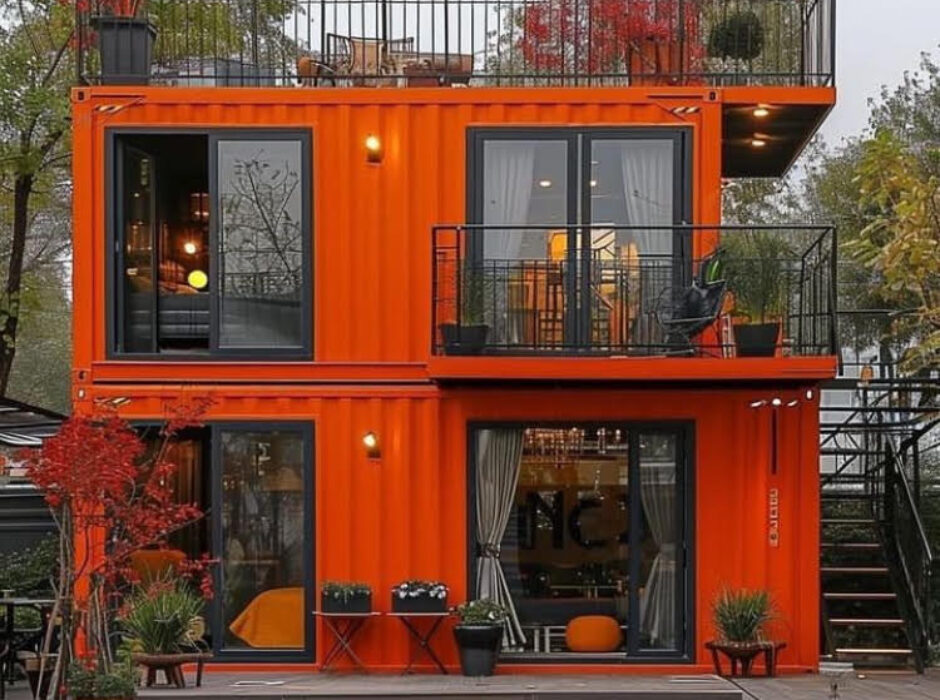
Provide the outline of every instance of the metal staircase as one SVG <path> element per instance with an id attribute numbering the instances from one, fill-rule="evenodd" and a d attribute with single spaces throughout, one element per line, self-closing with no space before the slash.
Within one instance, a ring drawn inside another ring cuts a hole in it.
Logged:
<path id="1" fill-rule="evenodd" d="M 902 376 L 897 367 L 898 349 L 883 345 L 875 351 L 876 359 L 862 360 L 864 352 L 849 350 L 843 357 L 842 375 L 824 390 L 820 434 L 821 476 L 821 618 L 824 659 L 853 662 L 858 666 L 912 666 L 921 673 L 928 661 L 931 641 L 936 641 L 931 592 L 934 558 L 921 513 L 921 497 L 926 486 L 921 477 L 921 464 L 932 450 L 940 456 L 936 397 L 940 388 L 940 378 L 930 375 L 914 378 Z"/>

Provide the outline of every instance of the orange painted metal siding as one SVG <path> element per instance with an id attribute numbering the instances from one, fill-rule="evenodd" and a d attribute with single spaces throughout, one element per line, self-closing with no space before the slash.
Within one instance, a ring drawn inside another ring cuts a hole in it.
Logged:
<path id="1" fill-rule="evenodd" d="M 260 386 L 142 387 L 124 385 L 97 389 L 94 396 L 131 398 L 121 410 L 127 418 L 156 418 L 179 393 L 209 394 L 216 399 L 207 420 L 305 420 L 316 424 L 315 477 L 315 579 L 363 580 L 373 585 L 375 609 L 389 610 L 391 585 L 409 577 L 439 578 L 450 585 L 453 603 L 466 599 L 468 570 L 467 497 L 467 424 L 471 421 L 679 420 L 694 425 L 694 524 L 691 531 L 694 550 L 695 654 L 693 668 L 708 669 L 704 642 L 711 637 L 710 604 L 722 585 L 769 588 L 780 612 L 773 633 L 789 643 L 781 658 L 783 670 L 814 670 L 819 650 L 817 398 L 806 398 L 811 384 L 779 392 L 765 387 L 729 389 L 504 389 L 444 390 L 428 387 L 350 387 L 280 389 Z M 407 663 L 408 641 L 398 620 L 387 618 L 373 620 L 356 647 L 371 668 L 400 668 Z M 797 407 L 780 409 L 778 471 L 771 475 L 770 408 L 751 409 L 751 401 L 775 397 L 800 401 Z M 779 547 L 769 541 L 770 491 L 779 489 Z M 380 460 L 367 459 L 360 436 L 374 430 L 382 441 Z M 456 652 L 449 631 L 437 638 L 437 647 L 449 664 L 456 664 Z M 323 628 L 318 629 L 317 661 L 321 659 L 331 641 Z M 540 666 L 504 666 L 505 671 L 544 669 Z M 612 664 L 607 669 L 637 671 L 636 666 Z M 587 668 L 563 666 L 570 671 Z"/>
<path id="2" fill-rule="evenodd" d="M 664 100 L 641 89 L 565 89 L 299 90 L 193 90 L 158 88 L 119 91 L 96 88 L 75 93 L 75 309 L 75 367 L 92 371 L 106 362 L 105 270 L 105 129 L 124 126 L 249 128 L 284 127 L 311 129 L 313 134 L 314 330 L 316 363 L 426 363 L 431 349 L 431 229 L 436 223 L 462 224 L 466 219 L 467 128 L 475 126 L 571 126 L 584 125 L 684 127 L 693 132 L 693 210 L 696 223 L 718 223 L 720 216 L 721 105 L 705 91 L 685 91 L 689 96 Z M 384 161 L 377 165 L 367 163 L 363 142 L 368 134 L 378 134 L 384 145 Z M 163 375 L 183 380 L 192 375 L 189 367 L 174 373 L 172 364 L 157 362 Z M 679 104 L 701 107 L 698 113 L 678 116 L 669 111 Z M 137 377 L 145 364 L 123 365 L 128 379 Z M 268 377 L 266 367 L 254 366 L 252 379 Z M 235 366 L 228 375 L 239 379 L 245 374 Z M 298 367 L 294 376 L 309 376 L 309 369 Z"/>

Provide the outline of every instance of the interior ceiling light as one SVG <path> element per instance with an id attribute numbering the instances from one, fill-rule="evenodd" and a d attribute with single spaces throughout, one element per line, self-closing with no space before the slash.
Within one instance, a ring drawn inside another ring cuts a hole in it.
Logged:
<path id="1" fill-rule="evenodd" d="M 593 188 L 597 186 L 598 182 L 596 179 L 592 179 L 590 182 L 590 186 Z"/>
<path id="2" fill-rule="evenodd" d="M 752 147 L 757 148 L 764 148 L 767 144 L 767 140 L 759 136 L 755 135 L 751 142 Z"/>
<path id="3" fill-rule="evenodd" d="M 757 118 L 767 118 L 770 114 L 770 110 L 766 107 L 761 105 L 757 107 L 753 110 L 753 116 Z"/>
<path id="4" fill-rule="evenodd" d="M 185 253 L 190 255 L 194 255 L 197 251 L 197 247 L 195 243 L 191 241 L 184 242 L 183 248 Z"/>
<path id="5" fill-rule="evenodd" d="M 538 182 L 540 187 L 544 188 L 548 188 L 552 186 L 552 181 L 548 179 L 543 179 Z"/>

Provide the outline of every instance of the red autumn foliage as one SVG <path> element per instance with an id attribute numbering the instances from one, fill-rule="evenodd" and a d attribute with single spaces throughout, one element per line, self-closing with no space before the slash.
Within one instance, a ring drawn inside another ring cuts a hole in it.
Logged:
<path id="1" fill-rule="evenodd" d="M 110 596 L 123 584 L 136 582 L 138 577 L 130 565 L 131 554 L 143 548 L 167 546 L 167 539 L 172 532 L 201 518 L 203 514 L 196 504 L 176 503 L 172 485 L 178 466 L 166 458 L 167 448 L 183 429 L 196 425 L 208 405 L 207 399 L 172 404 L 167 410 L 167 420 L 161 429 L 161 440 L 156 450 L 152 450 L 131 426 L 110 410 L 102 416 L 73 416 L 62 425 L 57 435 L 45 441 L 42 449 L 24 455 L 28 476 L 41 491 L 60 524 L 67 521 L 78 540 L 80 558 L 74 561 L 74 579 L 89 577 L 103 585 Z M 211 596 L 211 582 L 208 572 L 209 558 L 184 562 L 179 573 L 194 580 L 206 596 Z"/>
<path id="2" fill-rule="evenodd" d="M 686 44 L 685 58 L 687 62 L 701 58 L 694 44 L 698 34 L 699 16 L 694 2 L 680 3 L 676 0 L 544 0 L 524 7 L 521 11 L 519 48 L 527 65 L 535 72 L 598 75 L 629 72 L 631 65 L 631 54 L 641 54 L 648 43 L 678 43 L 680 34 L 684 35 Z M 684 23 L 684 33 L 678 30 Z"/>

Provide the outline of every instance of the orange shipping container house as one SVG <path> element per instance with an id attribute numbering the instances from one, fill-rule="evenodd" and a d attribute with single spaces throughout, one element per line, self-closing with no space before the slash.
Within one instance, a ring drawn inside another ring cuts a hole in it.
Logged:
<path id="1" fill-rule="evenodd" d="M 822 226 L 721 226 L 721 179 L 784 173 L 833 104 L 833 2 L 674 3 L 627 0 L 616 51 L 585 12 L 604 2 L 389 2 L 348 13 L 338 1 L 317 2 L 254 32 L 258 42 L 220 43 L 215 56 L 187 52 L 172 29 L 197 3 L 173 3 L 160 18 L 151 57 L 116 55 L 103 30 L 77 42 L 82 83 L 74 91 L 74 398 L 77 410 L 93 412 L 107 402 L 132 421 L 158 422 L 175 396 L 212 395 L 206 427 L 188 432 L 177 447 L 180 498 L 200 502 L 210 517 L 176 538 L 179 550 L 217 556 L 217 594 L 207 618 L 214 657 L 224 668 L 319 667 L 334 643 L 329 628 L 314 615 L 324 581 L 362 581 L 372 586 L 374 610 L 388 612 L 393 584 L 415 578 L 443 581 L 452 603 L 477 597 L 493 578 L 513 613 L 500 670 L 707 670 L 712 601 L 723 586 L 769 589 L 778 607 L 771 634 L 787 643 L 780 669 L 813 671 L 819 655 L 818 386 L 835 373 L 835 232 Z M 356 636 L 355 651 L 369 669 L 400 669 L 410 662 L 409 636 L 397 619 L 375 615 Z M 604 650 L 599 649 L 568 628 L 587 615 L 606 619 Z M 432 642 L 446 666 L 456 666 L 456 650 L 448 632 Z M 572 26 L 597 36 L 579 54 Z M 740 29 L 745 4 L 762 29 Z"/>

